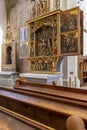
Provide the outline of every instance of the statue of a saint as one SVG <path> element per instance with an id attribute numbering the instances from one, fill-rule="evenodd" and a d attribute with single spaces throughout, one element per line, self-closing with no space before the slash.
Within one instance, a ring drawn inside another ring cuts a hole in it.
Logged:
<path id="1" fill-rule="evenodd" d="M 55 0 L 55 5 L 56 9 L 60 9 L 60 0 Z"/>
<path id="2" fill-rule="evenodd" d="M 36 4 L 35 0 L 31 0 L 31 16 L 32 18 L 35 17 L 36 13 Z"/>
<path id="3" fill-rule="evenodd" d="M 9 26 L 8 25 L 6 34 L 5 39 L 9 41 L 13 39 L 12 30 L 11 32 L 11 27 Z"/>

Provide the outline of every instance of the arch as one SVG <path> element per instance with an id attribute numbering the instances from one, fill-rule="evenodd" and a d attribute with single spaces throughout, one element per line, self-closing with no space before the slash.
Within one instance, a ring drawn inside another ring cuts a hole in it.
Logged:
<path id="1" fill-rule="evenodd" d="M 6 49 L 6 64 L 12 64 L 12 46 L 8 46 Z"/>
<path id="2" fill-rule="evenodd" d="M 63 60 L 64 57 L 60 57 L 62 58 L 59 58 L 58 63 L 57 61 L 56 71 L 60 72 L 61 70 L 60 71 L 61 67 L 61 64 Z"/>

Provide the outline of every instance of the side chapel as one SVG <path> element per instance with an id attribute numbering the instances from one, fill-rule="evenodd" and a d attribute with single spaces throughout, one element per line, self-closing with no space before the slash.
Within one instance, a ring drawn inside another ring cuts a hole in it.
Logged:
<path id="1" fill-rule="evenodd" d="M 58 0 L 52 1 L 52 6 L 50 0 L 41 0 L 35 1 L 37 0 L 31 0 L 30 3 L 30 19 L 25 22 L 27 23 L 25 27 L 20 27 L 19 38 L 19 47 L 18 45 L 19 50 L 17 50 L 16 45 L 15 39 L 13 38 L 13 34 L 11 30 L 11 25 L 8 26 L 5 38 L 5 41 L 2 48 L 2 57 L 5 56 L 2 60 L 2 71 L 11 71 L 15 72 L 17 71 L 21 72 L 27 68 L 27 72 L 31 74 L 33 73 L 33 76 L 37 74 L 37 78 L 39 73 L 46 75 L 46 77 L 51 76 L 49 77 L 56 75 L 58 79 L 59 85 L 61 85 L 61 81 L 63 77 L 63 75 L 61 71 L 61 64 L 64 57 L 69 56 L 82 55 L 83 51 L 83 25 L 82 21 L 83 17 L 83 14 L 79 7 L 76 7 L 62 12 L 61 7 L 60 9 L 61 4 L 60 0 Z M 22 73 L 21 77 L 22 76 L 28 76 L 28 74 L 24 74 Z M 21 62 L 23 66 L 20 66 Z M 19 65 L 17 64 L 18 61 Z"/>
<path id="2" fill-rule="evenodd" d="M 2 71 L 0 74 L 0 123 L 2 124 L 0 127 L 1 128 L 13 130 L 17 129 L 18 130 L 57 130 L 87 130 L 87 89 L 80 89 L 76 83 L 78 77 L 75 77 L 75 82 L 72 83 L 73 74 L 76 72 L 74 67 L 74 71 L 71 69 L 69 73 L 70 75 L 66 76 L 69 80 L 66 88 L 66 85 L 62 86 L 62 80 L 65 75 L 61 69 L 61 64 L 64 58 L 67 56 L 71 58 L 79 55 L 83 57 L 83 11 L 77 5 L 76 8 L 73 2 L 73 8 L 69 8 L 63 9 L 64 1 L 60 0 L 17 0 L 19 1 L 6 0 L 7 8 L 7 25 L 6 31 L 4 35 L 4 41 L 2 45 Z M 86 70 L 86 65 L 82 63 L 82 60 L 79 60 L 79 68 Z M 72 68 L 72 64 L 63 70 L 67 71 L 68 67 Z M 16 8 L 18 12 L 15 13 Z M 67 0 L 67 6 L 69 1 Z M 69 4 L 72 2 L 71 0 Z M 86 77 L 86 71 L 85 74 Z"/>

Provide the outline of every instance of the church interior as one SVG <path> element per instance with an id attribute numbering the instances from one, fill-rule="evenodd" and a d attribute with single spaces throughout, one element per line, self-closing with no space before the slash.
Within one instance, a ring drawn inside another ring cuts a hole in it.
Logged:
<path id="1" fill-rule="evenodd" d="M 85 0 L 28 0 L 0 0 L 0 18 L 1 16 L 0 23 L 0 130 L 64 130 L 87 130 L 87 42 L 87 1 Z"/>

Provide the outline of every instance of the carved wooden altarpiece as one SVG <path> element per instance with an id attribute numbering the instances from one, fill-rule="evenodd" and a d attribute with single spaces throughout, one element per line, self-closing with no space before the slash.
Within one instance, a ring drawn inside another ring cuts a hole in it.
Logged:
<path id="1" fill-rule="evenodd" d="M 17 68 L 16 63 L 16 45 L 13 39 L 13 35 L 11 29 L 10 25 L 9 27 L 8 25 L 5 37 L 5 41 L 2 45 L 2 71 L 11 71 L 15 72 L 16 70 L 16 66 Z"/>
<path id="2" fill-rule="evenodd" d="M 31 18 L 36 18 L 34 17 L 40 16 L 49 12 L 50 8 L 50 0 L 31 0 L 30 3 L 30 14 Z"/>
<path id="3" fill-rule="evenodd" d="M 64 57 L 64 56 L 79 55 L 81 54 L 81 47 L 82 49 L 81 43 L 82 45 L 80 38 L 82 38 L 82 36 L 80 32 L 80 15 L 80 9 L 78 7 L 65 11 L 63 11 L 57 10 L 47 14 L 33 19 L 28 21 L 29 27 L 29 58 L 31 65 L 31 71 L 39 71 L 52 72 L 56 72 L 58 63 L 58 61 Z"/>

